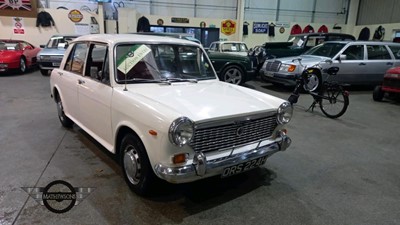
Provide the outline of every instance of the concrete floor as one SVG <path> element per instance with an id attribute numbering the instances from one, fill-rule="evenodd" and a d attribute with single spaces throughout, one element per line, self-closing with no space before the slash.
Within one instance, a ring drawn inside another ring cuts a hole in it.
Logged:
<path id="1" fill-rule="evenodd" d="M 328 119 L 317 109 L 312 113 L 304 111 L 312 101 L 309 96 L 303 95 L 295 108 L 295 115 L 288 129 L 293 142 L 289 150 L 273 155 L 263 167 L 244 174 L 222 180 L 214 178 L 190 184 L 165 186 L 165 191 L 153 198 L 141 198 L 131 192 L 125 183 L 120 168 L 111 156 L 78 127 L 68 130 L 64 129 L 58 121 L 55 104 L 50 97 L 49 86 L 49 77 L 43 77 L 36 71 L 25 75 L 0 76 L 0 224 L 158 224 L 303 224 L 307 225 L 336 224 L 367 225 L 400 224 L 400 176 L 399 135 L 400 127 L 399 110 L 400 104 L 390 101 L 379 103 L 372 101 L 372 90 L 351 90 L 349 109 L 344 116 L 336 120 Z M 43 187 L 57 179 L 66 180 L 75 187 L 96 187 L 95 191 L 80 204 L 65 214 L 54 214 L 31 198 L 21 187 Z M 248 87 L 285 98 L 289 97 L 289 92 L 257 81 L 247 82 Z"/>

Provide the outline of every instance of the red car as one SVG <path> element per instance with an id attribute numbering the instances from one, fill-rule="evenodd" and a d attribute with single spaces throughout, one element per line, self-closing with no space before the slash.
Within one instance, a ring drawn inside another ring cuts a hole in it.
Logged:
<path id="1" fill-rule="evenodd" d="M 36 56 L 41 49 L 36 47 L 29 43 L 21 40 L 12 40 L 0 39 L 0 72 L 2 72 L 14 69 L 18 70 L 21 73 L 25 73 L 27 69 L 31 67 L 37 63 L 37 58 Z"/>
<path id="2" fill-rule="evenodd" d="M 373 99 L 376 101 L 382 101 L 383 98 L 387 96 L 388 97 L 400 97 L 400 67 L 395 67 L 387 70 L 383 80 L 382 85 L 380 85 L 376 86 L 373 92 Z"/>

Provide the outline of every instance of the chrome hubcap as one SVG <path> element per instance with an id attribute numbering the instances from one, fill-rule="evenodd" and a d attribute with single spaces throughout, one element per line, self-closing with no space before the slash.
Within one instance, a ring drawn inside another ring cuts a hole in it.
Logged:
<path id="1" fill-rule="evenodd" d="M 238 84 L 240 83 L 242 79 L 242 75 L 239 69 L 233 68 L 231 69 L 230 69 L 224 74 L 224 78 L 225 82 L 236 84 Z"/>
<path id="2" fill-rule="evenodd" d="M 123 159 L 124 163 L 124 169 L 128 179 L 132 184 L 138 184 L 140 180 L 141 172 L 141 168 L 139 156 L 137 150 L 131 145 L 130 145 L 126 147 Z"/>
<path id="3" fill-rule="evenodd" d="M 20 67 L 22 72 L 23 71 L 24 72 L 26 68 L 26 66 L 25 61 L 21 58 L 20 63 Z"/>
<path id="4" fill-rule="evenodd" d="M 314 91 L 318 88 L 319 80 L 317 76 L 313 74 L 308 78 L 308 83 L 304 85 L 307 87 L 305 89 L 310 91 Z"/>

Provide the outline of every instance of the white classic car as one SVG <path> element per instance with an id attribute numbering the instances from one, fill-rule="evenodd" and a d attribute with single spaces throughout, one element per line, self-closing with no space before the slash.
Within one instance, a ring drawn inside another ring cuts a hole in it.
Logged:
<path id="1" fill-rule="evenodd" d="M 268 157 L 277 152 L 287 149 L 291 142 L 284 127 L 291 119 L 293 109 L 288 102 L 279 98 L 240 86 L 219 81 L 204 49 L 197 43 L 175 38 L 129 34 L 119 35 L 99 34 L 82 36 L 74 40 L 69 46 L 59 68 L 53 70 L 50 77 L 51 94 L 57 104 L 58 116 L 63 126 L 70 127 L 75 123 L 111 152 L 119 156 L 125 179 L 132 190 L 141 195 L 150 193 L 156 181 L 160 178 L 172 183 L 190 182 L 212 176 L 227 177 L 263 165 Z"/>

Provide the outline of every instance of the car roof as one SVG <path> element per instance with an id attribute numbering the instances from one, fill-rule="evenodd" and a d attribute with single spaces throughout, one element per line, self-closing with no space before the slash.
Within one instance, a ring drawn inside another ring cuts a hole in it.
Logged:
<path id="1" fill-rule="evenodd" d="M 382 45 L 399 45 L 400 47 L 400 43 L 390 42 L 373 41 L 363 41 L 358 40 L 354 41 L 327 41 L 323 43 L 341 43 L 346 44 L 350 43 L 363 44 Z"/>
<path id="2" fill-rule="evenodd" d="M 354 37 L 353 35 L 349 34 L 339 33 L 335 33 L 330 32 L 326 33 L 309 33 L 293 34 L 289 36 L 349 36 Z"/>
<path id="3" fill-rule="evenodd" d="M 24 42 L 26 41 L 14 39 L 0 39 L 0 42 L 14 43 L 17 42 Z"/>
<path id="4" fill-rule="evenodd" d="M 177 43 L 189 45 L 195 45 L 199 46 L 199 44 L 195 43 L 195 42 L 177 38 L 173 37 L 160 36 L 152 35 L 130 34 L 90 34 L 92 35 L 87 35 L 81 36 L 73 40 L 72 42 L 87 41 L 100 42 L 107 43 L 111 45 L 114 45 L 118 43 L 140 42 L 143 43 L 168 43 L 175 44 Z"/>
<path id="5" fill-rule="evenodd" d="M 65 35 L 59 34 L 55 34 L 57 35 L 52 35 L 51 38 L 60 37 L 78 37 L 81 35 L 71 34 Z"/>
<path id="6" fill-rule="evenodd" d="M 245 44 L 245 42 L 239 41 L 215 41 L 211 43 L 241 43 Z"/>

